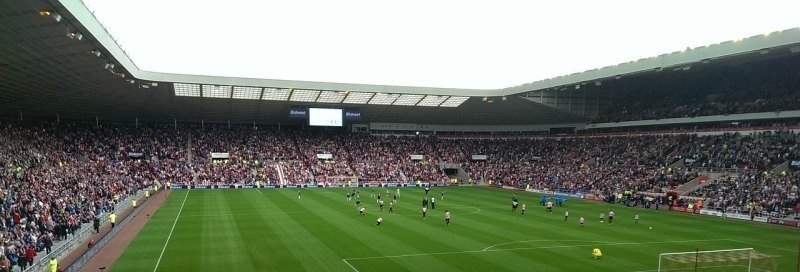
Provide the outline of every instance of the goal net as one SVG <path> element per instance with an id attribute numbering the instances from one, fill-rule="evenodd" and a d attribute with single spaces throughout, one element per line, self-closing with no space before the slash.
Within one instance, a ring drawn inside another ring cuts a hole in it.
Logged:
<path id="1" fill-rule="evenodd" d="M 745 248 L 743 249 L 736 249 L 671 253 L 663 253 L 659 255 L 659 267 L 658 271 L 701 271 L 705 272 L 726 271 L 750 271 L 754 272 L 777 271 L 777 256 L 773 256 L 760 253 L 751 248 Z"/>

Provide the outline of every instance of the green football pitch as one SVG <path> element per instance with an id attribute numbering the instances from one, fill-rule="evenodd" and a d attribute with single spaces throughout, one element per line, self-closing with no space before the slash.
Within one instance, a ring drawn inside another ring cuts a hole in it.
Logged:
<path id="1" fill-rule="evenodd" d="M 778 271 L 796 271 L 800 229 L 704 216 L 668 212 L 571 199 L 551 214 L 546 213 L 536 194 L 475 187 L 434 187 L 429 193 L 436 198 L 436 205 L 423 220 L 420 209 L 424 191 L 418 188 L 402 188 L 394 214 L 379 210 L 369 188 L 360 188 L 360 200 L 367 204 L 365 216 L 360 216 L 353 202 L 346 202 L 345 195 L 350 189 L 303 189 L 299 200 L 298 189 L 174 190 L 114 265 L 110 271 L 482 271 L 655 271 L 658 267 L 659 253 L 740 248 L 753 248 L 762 253 L 778 256 Z M 511 212 L 511 199 L 513 192 L 529 207 L 524 216 Z M 613 224 L 599 222 L 599 215 L 612 209 L 617 214 Z M 604 257 L 596 261 L 590 255 L 593 248 L 601 248 Z M 446 227 L 444 219 L 445 210 L 452 212 L 452 223 Z M 585 229 L 579 228 L 579 217 L 586 217 Z M 640 223 L 634 224 L 635 212 L 640 214 Z M 377 217 L 384 218 L 383 224 L 376 226 Z M 376 192 L 386 193 L 387 188 L 375 188 Z M 564 214 L 567 209 L 570 215 L 565 223 Z M 446 194 L 440 199 L 441 190 Z"/>

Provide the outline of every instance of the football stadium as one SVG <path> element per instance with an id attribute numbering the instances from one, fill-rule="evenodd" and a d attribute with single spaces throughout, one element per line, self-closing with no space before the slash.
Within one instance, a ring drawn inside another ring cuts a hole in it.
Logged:
<path id="1" fill-rule="evenodd" d="M 200 1 L 0 0 L 0 271 L 630 271 L 800 271 L 800 21 L 798 1 L 559 1 L 553 4 L 522 1 Z"/>

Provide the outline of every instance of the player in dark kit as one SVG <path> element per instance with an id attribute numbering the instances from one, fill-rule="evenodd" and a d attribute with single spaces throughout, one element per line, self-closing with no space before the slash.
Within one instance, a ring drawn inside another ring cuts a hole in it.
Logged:
<path id="1" fill-rule="evenodd" d="M 389 212 L 390 214 L 393 213 L 393 205 L 395 205 L 391 202 L 389 202 Z"/>
<path id="2" fill-rule="evenodd" d="M 428 208 L 428 202 L 427 198 L 423 198 L 422 205 L 422 214 L 423 218 L 426 218 L 427 206 Z"/>
<path id="3" fill-rule="evenodd" d="M 515 212 L 518 206 L 518 202 L 515 196 L 514 198 L 513 196 L 512 201 L 512 212 Z"/>
<path id="4" fill-rule="evenodd" d="M 379 200 L 379 203 L 380 211 L 384 211 L 383 210 L 384 203 L 383 200 Z"/>

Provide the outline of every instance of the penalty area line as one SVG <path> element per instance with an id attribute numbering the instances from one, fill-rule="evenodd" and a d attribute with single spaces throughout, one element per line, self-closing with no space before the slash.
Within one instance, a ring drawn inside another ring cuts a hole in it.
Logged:
<path id="1" fill-rule="evenodd" d="M 492 247 L 482 250 L 456 251 L 452 252 L 440 252 L 428 253 L 408 254 L 398 255 L 382 256 L 362 257 L 348 258 L 344 260 L 361 260 L 370 259 L 395 258 L 442 255 L 473 253 L 503 252 L 508 251 L 528 250 L 537 249 L 548 249 L 565 248 L 586 247 L 597 246 L 596 241 L 595 244 L 564 245 L 533 247 L 498 249 L 489 249 Z M 617 243 L 609 242 L 605 244 L 599 244 L 605 246 L 634 245 L 659 244 L 678 243 L 700 242 L 717 241 L 723 241 L 727 239 L 712 239 L 708 240 L 694 240 L 672 241 L 650 242 L 627 242 Z M 585 241 L 589 243 L 593 241 Z"/>
<path id="2" fill-rule="evenodd" d="M 346 263 L 353 271 L 358 272 L 360 271 L 357 269 L 351 264 L 346 260 L 348 259 L 342 259 L 342 261 Z"/>
<path id="3" fill-rule="evenodd" d="M 601 243 L 599 244 L 593 244 L 596 245 L 601 245 L 605 246 L 608 245 L 612 246 L 619 245 L 633 245 L 656 244 L 681 243 L 699 242 L 718 241 L 723 241 L 728 239 L 709 239 L 705 240 L 689 240 L 669 241 L 647 242 L 622 242 L 600 241 L 582 241 L 585 242 Z M 487 247 L 482 251 L 499 251 L 519 249 L 529 249 L 527 248 L 495 249 L 497 250 L 491 249 L 498 246 L 518 243 L 535 242 L 564 242 L 581 241 L 579 240 L 529 240 L 527 241 L 519 241 L 503 243 Z M 537 248 L 562 248 L 566 247 L 589 246 L 594 246 L 592 245 L 558 245 L 560 246 L 536 247 Z"/>
<path id="4" fill-rule="evenodd" d="M 758 246 L 765 247 L 773 249 L 780 250 L 788 252 L 794 253 L 797 251 L 791 250 L 787 250 L 789 249 L 782 248 L 766 245 L 759 243 L 753 243 L 739 240 L 733 239 L 724 239 L 727 240 L 744 244 L 747 244 L 753 246 Z"/>

